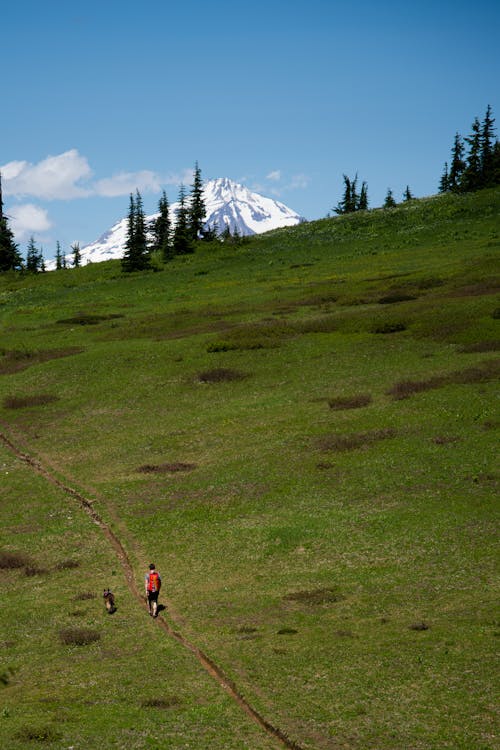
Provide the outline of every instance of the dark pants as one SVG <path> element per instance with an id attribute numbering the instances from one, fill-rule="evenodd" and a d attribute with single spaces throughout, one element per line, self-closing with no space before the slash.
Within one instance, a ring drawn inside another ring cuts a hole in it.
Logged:
<path id="1" fill-rule="evenodd" d="M 147 595 L 148 607 L 151 614 L 152 610 L 155 614 L 157 611 L 157 604 L 158 600 L 159 592 L 155 592 L 149 591 Z"/>

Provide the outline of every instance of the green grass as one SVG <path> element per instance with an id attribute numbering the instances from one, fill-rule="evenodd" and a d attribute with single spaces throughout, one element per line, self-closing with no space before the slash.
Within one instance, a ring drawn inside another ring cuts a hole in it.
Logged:
<path id="1" fill-rule="evenodd" d="M 440 196 L 404 206 L 314 222 L 256 237 L 238 248 L 203 246 L 192 256 L 175 260 L 159 273 L 122 275 L 118 261 L 24 279 L 4 274 L 0 279 L 0 421 L 9 438 L 85 495 L 124 543 L 139 586 L 146 564 L 153 558 L 163 575 L 167 620 L 219 665 L 262 716 L 304 748 L 494 750 L 496 739 L 494 655 L 499 628 L 495 549 L 498 415 L 498 250 L 500 246 L 500 190 L 462 196 Z M 0 460 L 0 549 L 24 565 L 0 567 L 2 639 L 0 743 L 8 747 L 209 747 L 254 749 L 276 746 L 199 666 L 193 655 L 151 622 L 128 591 L 122 569 L 102 533 L 68 496 L 2 449 Z M 100 594 L 109 584 L 117 596 L 118 613 L 107 616 Z"/>

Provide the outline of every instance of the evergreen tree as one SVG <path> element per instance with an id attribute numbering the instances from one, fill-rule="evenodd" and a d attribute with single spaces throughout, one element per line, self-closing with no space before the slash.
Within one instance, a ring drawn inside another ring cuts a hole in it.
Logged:
<path id="1" fill-rule="evenodd" d="M 493 158 L 494 152 L 494 124 L 495 120 L 492 116 L 492 110 L 489 104 L 482 124 L 480 140 L 481 156 L 480 155 L 481 165 L 481 187 L 489 187 L 495 184 L 494 177 L 494 162 Z"/>
<path id="2" fill-rule="evenodd" d="M 206 209 L 203 197 L 203 184 L 201 176 L 201 171 L 197 161 L 195 164 L 193 183 L 191 189 L 190 202 L 188 212 L 188 229 L 191 241 L 195 241 L 201 238 L 203 234 L 203 228 L 206 215 Z"/>
<path id="3" fill-rule="evenodd" d="M 202 237 L 203 241 L 209 242 L 216 241 L 219 236 L 219 231 L 217 222 L 213 222 L 215 223 L 210 227 L 210 226 L 203 229 L 203 233 Z"/>
<path id="4" fill-rule="evenodd" d="M 184 185 L 181 184 L 179 192 L 179 207 L 176 213 L 176 222 L 173 237 L 173 251 L 175 255 L 182 255 L 191 253 L 194 251 L 191 240 L 191 234 L 188 222 L 188 209 L 186 205 L 186 195 Z"/>
<path id="5" fill-rule="evenodd" d="M 43 269 L 43 257 L 41 251 L 37 247 L 33 236 L 31 236 L 27 248 L 26 265 L 26 269 L 28 273 L 37 273 Z"/>
<path id="6" fill-rule="evenodd" d="M 408 202 L 414 199 L 414 197 L 411 192 L 409 186 L 407 185 L 405 190 L 403 194 L 403 200 L 406 202 Z"/>
<path id="7" fill-rule="evenodd" d="M 443 172 L 440 179 L 439 186 L 439 192 L 444 193 L 449 191 L 449 179 L 448 164 L 449 163 L 445 162 Z"/>
<path id="8" fill-rule="evenodd" d="M 135 214 L 135 243 L 136 263 L 136 270 L 143 270 L 149 267 L 149 255 L 146 231 L 146 225 L 145 216 L 142 199 L 140 192 L 136 189 Z"/>
<path id="9" fill-rule="evenodd" d="M 72 254 L 72 264 L 74 268 L 80 267 L 81 263 L 81 256 L 80 247 L 78 242 L 76 242 L 71 246 Z"/>
<path id="10" fill-rule="evenodd" d="M 368 193 L 367 182 L 363 181 L 360 194 L 357 208 L 360 210 L 368 210 Z"/>
<path id="11" fill-rule="evenodd" d="M 225 243 L 229 243 L 230 242 L 232 237 L 229 223 L 225 223 L 225 225 L 224 229 L 220 235 L 220 240 Z"/>
<path id="12" fill-rule="evenodd" d="M 121 262 L 123 271 L 128 272 L 139 270 L 143 270 L 149 267 L 149 255 L 147 245 L 145 218 L 141 196 L 138 190 L 136 190 L 136 196 L 130 195 L 129 211 L 128 215 L 127 232 L 124 255 Z"/>
<path id="13" fill-rule="evenodd" d="M 153 249 L 160 253 L 163 260 L 170 260 L 173 256 L 171 241 L 171 223 L 169 209 L 169 203 L 165 191 L 163 191 L 162 196 L 158 204 L 159 214 L 154 223 L 153 229 L 154 241 Z"/>
<path id="14" fill-rule="evenodd" d="M 393 191 L 389 188 L 388 188 L 384 203 L 383 208 L 392 208 L 397 206 L 397 204 L 393 196 Z"/>
<path id="15" fill-rule="evenodd" d="M 59 241 L 57 241 L 56 246 L 56 270 L 61 270 L 63 267 L 63 259 L 61 251 L 61 247 Z"/>
<path id="16" fill-rule="evenodd" d="M 4 214 L 3 209 L 2 186 L 1 181 L 1 172 L 0 175 L 0 272 L 11 270 L 20 270 L 22 267 L 22 259 L 15 242 L 13 233 L 8 224 L 7 218 Z"/>
<path id="17" fill-rule="evenodd" d="M 481 154 L 481 126 L 477 116 L 472 125 L 472 130 L 471 135 L 465 138 L 469 148 L 466 165 L 460 180 L 460 188 L 464 191 L 473 191 L 480 188 L 482 179 Z"/>
<path id="18" fill-rule="evenodd" d="M 466 164 L 464 160 L 464 148 L 463 141 L 458 131 L 455 135 L 454 143 L 452 148 L 450 169 L 448 177 L 448 185 L 447 189 L 456 192 L 460 190 L 462 177 Z"/>
<path id="19" fill-rule="evenodd" d="M 500 143 L 497 139 L 493 147 L 492 160 L 492 183 L 495 185 L 500 185 Z"/>

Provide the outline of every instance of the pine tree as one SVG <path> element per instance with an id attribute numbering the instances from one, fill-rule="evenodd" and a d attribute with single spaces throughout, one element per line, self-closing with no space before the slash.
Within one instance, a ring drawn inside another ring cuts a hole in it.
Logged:
<path id="1" fill-rule="evenodd" d="M 206 209 L 203 197 L 203 184 L 201 176 L 201 171 L 197 161 L 195 164 L 193 183 L 191 187 L 190 203 L 188 210 L 188 229 L 190 238 L 193 242 L 201 238 L 203 234 L 204 221 L 206 216 Z"/>
<path id="2" fill-rule="evenodd" d="M 59 241 L 57 241 L 56 246 L 56 270 L 61 270 L 63 267 L 63 262 L 62 258 L 61 247 Z"/>
<path id="3" fill-rule="evenodd" d="M 465 192 L 477 190 L 481 187 L 482 176 L 481 159 L 481 126 L 477 116 L 472 125 L 472 131 L 470 136 L 465 138 L 469 148 L 466 165 L 460 180 L 460 188 Z"/>
<path id="4" fill-rule="evenodd" d="M 481 163 L 481 187 L 489 187 L 495 184 L 494 179 L 493 166 L 494 144 L 494 124 L 495 120 L 492 116 L 492 110 L 490 105 L 488 105 L 481 129 L 480 143 L 481 153 L 480 159 Z"/>
<path id="5" fill-rule="evenodd" d="M 136 189 L 135 212 L 135 248 L 136 258 L 135 262 L 136 266 L 135 270 L 143 270 L 149 267 L 149 255 L 146 231 L 146 225 L 145 216 L 142 199 L 140 192 Z"/>
<path id="6" fill-rule="evenodd" d="M 37 273 L 42 270 L 43 264 L 43 257 L 41 251 L 37 247 L 33 236 L 31 236 L 27 248 L 26 265 L 26 269 L 28 273 Z"/>
<path id="7" fill-rule="evenodd" d="M 407 185 L 405 190 L 403 194 L 403 200 L 406 202 L 408 202 L 414 199 L 414 197 L 411 192 L 409 186 Z"/>
<path id="8" fill-rule="evenodd" d="M 443 172 L 440 179 L 439 186 L 439 192 L 444 193 L 449 191 L 449 179 L 448 164 L 449 163 L 445 162 Z"/>
<path id="9" fill-rule="evenodd" d="M 181 184 L 179 192 L 179 207 L 176 213 L 176 222 L 173 237 L 173 251 L 175 255 L 182 255 L 191 253 L 194 251 L 191 240 L 191 236 L 188 221 L 188 209 L 186 205 L 186 195 L 184 185 Z"/>
<path id="10" fill-rule="evenodd" d="M 393 196 L 393 191 L 389 188 L 388 188 L 384 203 L 383 208 L 393 208 L 397 206 L 397 204 Z"/>
<path id="11" fill-rule="evenodd" d="M 18 247 L 14 240 L 14 236 L 12 231 L 8 225 L 7 217 L 4 215 L 3 208 L 2 185 L 0 172 L 0 272 L 12 270 L 20 270 L 23 264 L 21 256 L 18 250 Z"/>
<path id="12" fill-rule="evenodd" d="M 448 177 L 448 185 L 447 189 L 456 192 L 460 190 L 462 178 L 466 165 L 464 158 L 464 147 L 462 138 L 458 132 L 455 135 L 455 136 L 451 154 L 451 160 L 450 169 Z"/>
<path id="13" fill-rule="evenodd" d="M 163 191 L 162 196 L 158 204 L 159 214 L 154 223 L 153 229 L 154 241 L 153 249 L 161 254 L 162 260 L 167 261 L 173 257 L 173 252 L 171 242 L 171 223 L 169 209 L 169 203 L 165 191 Z"/>
<path id="14" fill-rule="evenodd" d="M 78 242 L 76 242 L 71 245 L 72 255 L 72 264 L 74 268 L 80 267 L 81 265 L 81 256 L 80 247 Z"/>
<path id="15" fill-rule="evenodd" d="M 128 272 L 139 270 L 143 270 L 149 267 L 149 254 L 147 246 L 145 219 L 141 195 L 136 189 L 136 196 L 130 195 L 129 211 L 128 215 L 127 232 L 124 255 L 121 262 L 123 271 Z"/>
<path id="16" fill-rule="evenodd" d="M 368 192 L 367 182 L 363 181 L 360 194 L 357 208 L 360 210 L 368 210 Z"/>

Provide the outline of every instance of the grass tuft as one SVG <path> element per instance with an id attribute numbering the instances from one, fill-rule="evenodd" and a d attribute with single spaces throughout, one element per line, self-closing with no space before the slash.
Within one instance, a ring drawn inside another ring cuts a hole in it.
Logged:
<path id="1" fill-rule="evenodd" d="M 240 371 L 228 368 L 215 368 L 201 372 L 198 376 L 198 380 L 203 383 L 213 383 L 230 382 L 245 379 L 248 375 Z"/>
<path id="2" fill-rule="evenodd" d="M 425 380 L 417 381 L 408 380 L 397 383 L 388 390 L 387 394 L 392 396 L 396 400 L 406 399 L 415 394 L 438 388 L 444 387 L 451 384 L 471 384 L 490 381 L 496 379 L 500 372 L 500 360 L 488 360 L 477 366 L 443 375 L 437 375 Z"/>
<path id="3" fill-rule="evenodd" d="M 371 395 L 367 394 L 360 394 L 360 395 L 349 397 L 339 397 L 328 399 L 328 404 L 331 409 L 336 410 L 354 409 L 363 407 L 369 405 L 372 401 Z"/>
<path id="4" fill-rule="evenodd" d="M 24 726 L 16 733 L 16 737 L 22 742 L 55 742 L 61 739 L 62 735 L 52 727 L 48 726 L 35 727 L 31 726 Z"/>
<path id="5" fill-rule="evenodd" d="M 312 606 L 338 602 L 346 598 L 333 588 L 319 588 L 321 589 L 297 591 L 286 594 L 283 598 L 286 601 L 296 602 Z"/>
<path id="6" fill-rule="evenodd" d="M 363 432 L 346 435 L 326 435 L 317 439 L 316 443 L 316 447 L 323 451 L 344 452 L 358 449 L 364 446 L 386 439 L 395 437 L 397 433 L 395 429 L 391 428 L 384 428 L 367 432 Z"/>
<path id="7" fill-rule="evenodd" d="M 197 468 L 197 464 L 191 463 L 176 462 L 172 463 L 165 463 L 157 465 L 147 464 L 138 467 L 136 471 L 140 473 L 172 473 L 192 471 Z"/>
<path id="8" fill-rule="evenodd" d="M 30 396 L 9 396 L 5 397 L 3 403 L 5 408 L 12 409 L 20 409 L 29 407 L 45 405 L 59 400 L 58 396 L 50 394 L 38 394 Z"/>
<path id="9" fill-rule="evenodd" d="M 77 646 L 82 646 L 91 644 L 100 640 L 100 633 L 89 628 L 82 628 L 80 629 L 70 628 L 59 630 L 59 636 L 60 640 L 64 645 Z"/>
<path id="10" fill-rule="evenodd" d="M 152 698 L 146 699 L 141 702 L 141 707 L 146 708 L 171 709 L 181 705 L 181 700 L 177 696 L 173 695 L 166 698 Z"/>
<path id="11" fill-rule="evenodd" d="M 28 556 L 23 553 L 17 553 L 5 551 L 1 550 L 0 553 L 0 569 L 18 569 L 22 568 L 26 566 L 32 565 L 32 561 Z"/>
<path id="12" fill-rule="evenodd" d="M 66 570 L 78 568 L 80 564 L 78 561 L 72 559 L 69 559 L 61 561 L 55 565 L 55 569 L 58 570 Z"/>

